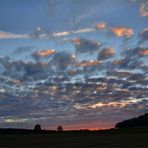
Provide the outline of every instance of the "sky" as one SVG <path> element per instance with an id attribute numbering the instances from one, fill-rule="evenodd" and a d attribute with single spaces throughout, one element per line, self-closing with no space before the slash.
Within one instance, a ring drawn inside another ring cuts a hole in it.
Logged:
<path id="1" fill-rule="evenodd" d="M 43 129 L 56 129 L 57 125 L 62 125 L 66 130 L 71 129 L 102 129 L 114 127 L 117 122 L 143 114 L 148 112 L 148 17 L 148 0 L 0 0 L 0 127 L 25 128 L 33 128 L 36 123 L 41 124 Z"/>

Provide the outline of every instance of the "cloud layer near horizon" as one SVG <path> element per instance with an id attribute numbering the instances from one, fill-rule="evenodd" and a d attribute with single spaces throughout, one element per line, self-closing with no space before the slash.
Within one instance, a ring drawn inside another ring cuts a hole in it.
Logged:
<path id="1" fill-rule="evenodd" d="M 7 126 L 10 124 L 16 126 L 20 123 L 25 123 L 29 125 L 35 122 L 47 122 L 51 125 L 59 122 L 65 125 L 79 124 L 82 120 L 90 122 L 93 120 L 110 122 L 110 124 L 114 124 L 110 121 L 117 119 L 120 120 L 120 114 L 124 114 L 126 110 L 132 114 L 135 113 L 135 106 L 137 109 L 137 113 L 139 114 L 146 111 L 147 105 L 148 87 L 147 89 L 148 81 L 147 77 L 148 65 L 143 60 L 148 57 L 147 48 L 139 47 L 128 49 L 121 53 L 121 58 L 115 56 L 115 49 L 108 47 L 105 48 L 97 45 L 98 49 L 94 52 L 98 52 L 98 57 L 93 60 L 83 60 L 77 59 L 77 55 L 74 53 L 70 53 L 65 51 L 61 52 L 49 49 L 40 51 L 35 51 L 31 54 L 42 58 L 38 60 L 24 62 L 26 61 L 13 61 L 6 57 L 0 57 L 0 68 L 1 66 L 0 77 L 1 81 L 0 86 L 0 102 L 2 105 L 0 110 L 1 114 L 1 125 Z M 81 55 L 86 53 L 91 54 L 94 54 L 89 51 L 89 48 L 94 49 L 96 48 L 96 43 L 85 39 L 81 46 L 88 50 L 81 51 Z M 116 116 L 104 120 L 104 115 L 109 117 L 112 113 Z M 81 40 L 73 40 L 74 44 L 81 44 Z M 76 46 L 76 54 L 80 48 Z M 8 103 L 12 101 L 14 102 L 12 104 Z M 49 122 L 48 119 L 52 119 Z"/>

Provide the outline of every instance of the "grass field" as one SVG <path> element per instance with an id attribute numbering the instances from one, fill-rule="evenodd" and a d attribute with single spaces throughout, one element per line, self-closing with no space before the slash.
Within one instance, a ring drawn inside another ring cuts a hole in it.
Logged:
<path id="1" fill-rule="evenodd" d="M 14 148 L 12 147 L 23 148 L 29 147 L 32 148 L 46 148 L 44 147 L 53 148 L 148 148 L 148 128 L 136 128 L 132 129 L 123 129 L 117 130 L 99 131 L 91 132 L 87 131 L 81 132 L 57 132 L 46 134 L 0 134 L 0 147 L 7 147 Z"/>

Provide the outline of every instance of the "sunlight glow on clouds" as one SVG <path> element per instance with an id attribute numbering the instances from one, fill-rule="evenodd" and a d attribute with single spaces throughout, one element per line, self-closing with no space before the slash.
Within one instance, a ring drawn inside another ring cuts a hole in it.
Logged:
<path id="1" fill-rule="evenodd" d="M 88 61 L 81 61 L 81 62 L 77 64 L 77 66 L 84 67 L 94 66 L 102 63 L 102 61 L 97 61 L 92 60 Z"/>
<path id="2" fill-rule="evenodd" d="M 147 3 L 143 0 L 131 0 L 127 1 L 119 0 L 66 0 L 42 1 L 35 2 L 31 5 L 32 0 L 26 1 L 24 6 L 19 0 L 15 7 L 11 8 L 13 3 L 5 3 L 5 7 L 1 7 L 0 12 L 1 21 L 0 30 L 5 30 L 0 32 L 0 127 L 19 127 L 28 128 L 33 127 L 34 124 L 39 123 L 45 127 L 53 128 L 55 125 L 60 124 L 64 126 L 64 129 L 69 128 L 104 128 L 107 124 L 109 128 L 114 125 L 116 121 L 139 115 L 148 111 L 148 39 L 148 32 L 146 16 L 147 16 Z M 140 11 L 142 17 L 139 17 L 139 6 L 141 6 Z M 45 5 L 48 10 L 42 9 Z M 12 15 L 9 9 L 13 9 Z M 95 123 L 95 127 L 93 127 L 91 123 Z M 3 5 L 2 1 L 0 5 Z"/>
<path id="3" fill-rule="evenodd" d="M 132 36 L 134 33 L 134 32 L 131 28 L 121 27 L 112 27 L 111 26 L 110 31 L 118 37 L 127 37 L 127 38 Z"/>
<path id="4" fill-rule="evenodd" d="M 49 49 L 45 50 L 33 52 L 35 53 L 32 55 L 42 57 L 46 57 L 52 54 L 56 53 L 57 52 L 53 49 Z"/>
<path id="5" fill-rule="evenodd" d="M 102 22 L 100 24 L 99 22 L 96 26 L 97 29 L 101 30 L 105 29 L 106 25 L 106 23 Z"/>
<path id="6" fill-rule="evenodd" d="M 148 49 L 141 51 L 141 54 L 145 56 L 148 56 Z"/>
<path id="7" fill-rule="evenodd" d="M 132 99 L 124 101 L 116 102 L 100 103 L 98 103 L 90 106 L 91 108 L 104 107 L 116 107 L 121 108 L 119 107 L 124 107 L 133 103 L 137 103 L 139 101 L 137 99 L 133 99 L 132 97 Z"/>
<path id="8" fill-rule="evenodd" d="M 18 123 L 21 122 L 19 123 L 27 121 L 27 119 L 5 119 L 4 122 L 9 123 Z"/>

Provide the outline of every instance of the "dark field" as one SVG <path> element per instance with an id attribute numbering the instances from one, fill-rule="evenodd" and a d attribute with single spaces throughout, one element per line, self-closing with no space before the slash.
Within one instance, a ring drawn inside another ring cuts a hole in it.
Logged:
<path id="1" fill-rule="evenodd" d="M 57 132 L 41 134 L 0 134 L 0 147 L 10 147 L 10 148 L 14 147 L 23 148 L 27 147 L 42 148 L 46 147 L 53 148 L 111 148 L 140 148 L 148 148 L 148 128 L 134 128 L 132 129 L 126 129 L 101 131 L 97 131 L 89 132 L 91 131 L 71 132 Z"/>

